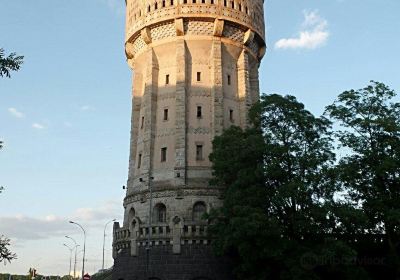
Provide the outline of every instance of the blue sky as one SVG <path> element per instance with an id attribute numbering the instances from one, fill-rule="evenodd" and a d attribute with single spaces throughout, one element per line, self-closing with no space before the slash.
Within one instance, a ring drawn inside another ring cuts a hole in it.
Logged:
<path id="1" fill-rule="evenodd" d="M 0 0 L 2 18 L 0 28 L 0 46 L 8 52 L 14 51 L 25 56 L 25 62 L 21 70 L 8 79 L 0 79 L 0 138 L 5 141 L 5 147 L 0 153 L 0 184 L 7 188 L 0 196 L 0 232 L 12 238 L 14 251 L 18 253 L 19 259 L 6 266 L 0 265 L 0 272 L 26 273 L 30 266 L 36 266 L 41 274 L 66 274 L 68 270 L 69 252 L 62 244 L 69 241 L 62 236 L 69 234 L 81 243 L 82 235 L 78 228 L 66 222 L 73 219 L 85 226 L 88 232 L 87 256 L 89 273 L 100 268 L 103 227 L 108 220 L 115 218 L 122 220 L 122 185 L 126 183 L 129 147 L 131 74 L 124 57 L 124 0 L 70 0 L 66 1 L 36 0 Z M 332 102 L 338 94 L 347 89 L 364 87 L 371 79 L 385 82 L 399 93 L 400 87 L 399 73 L 400 23 L 398 16 L 400 0 L 265 0 L 268 50 L 260 68 L 261 93 L 295 94 L 314 114 L 321 114 L 324 107 Z M 108 227 L 106 264 L 111 265 L 111 227 Z"/>

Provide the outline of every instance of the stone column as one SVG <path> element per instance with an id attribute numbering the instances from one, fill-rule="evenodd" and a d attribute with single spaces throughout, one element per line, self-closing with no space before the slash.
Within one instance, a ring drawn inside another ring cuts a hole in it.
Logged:
<path id="1" fill-rule="evenodd" d="M 144 146 L 142 158 L 142 165 L 141 169 L 144 176 L 148 176 L 145 181 L 147 185 L 149 184 L 153 162 L 153 158 L 156 119 L 156 104 L 157 100 L 158 78 L 158 71 L 159 71 L 157 59 L 155 54 L 152 48 L 148 48 L 146 55 L 146 61 L 147 63 L 146 67 L 145 80 L 145 86 L 142 105 L 144 114 L 143 113 L 144 119 L 143 146 Z"/>
<path id="2" fill-rule="evenodd" d="M 178 36 L 176 42 L 176 63 L 177 67 L 176 78 L 175 109 L 176 110 L 175 117 L 175 164 L 174 168 L 175 176 L 175 185 L 180 186 L 185 185 L 187 176 L 186 171 L 187 160 L 186 149 L 186 131 L 187 129 L 186 122 L 186 57 L 185 42 L 182 36 Z"/>
<path id="3" fill-rule="evenodd" d="M 214 37 L 212 44 L 211 59 L 210 58 L 211 70 L 211 85 L 212 83 L 211 95 L 212 101 L 211 99 L 212 108 L 211 106 L 212 122 L 212 138 L 217 135 L 221 134 L 223 130 L 224 111 L 223 110 L 223 96 L 222 73 L 222 54 L 221 37 Z"/>
<path id="4" fill-rule="evenodd" d="M 137 144 L 139 127 L 140 119 L 140 111 L 142 99 L 141 84 L 142 86 L 142 74 L 138 72 L 134 75 L 133 79 L 132 102 L 131 130 L 130 147 L 129 167 L 127 188 L 132 188 L 135 174 L 136 167 L 137 151 Z"/>
<path id="5" fill-rule="evenodd" d="M 249 66 L 248 59 L 249 59 L 247 51 L 244 48 L 238 59 L 237 65 L 238 73 L 238 93 L 240 116 L 240 126 L 244 129 L 248 124 L 248 112 L 252 104 L 251 94 L 250 90 L 249 73 Z"/>

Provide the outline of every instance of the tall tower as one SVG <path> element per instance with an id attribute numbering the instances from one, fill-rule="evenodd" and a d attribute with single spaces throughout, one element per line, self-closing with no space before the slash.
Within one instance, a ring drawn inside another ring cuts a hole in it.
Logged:
<path id="1" fill-rule="evenodd" d="M 213 137 L 232 125 L 246 126 L 248 109 L 259 97 L 258 66 L 265 52 L 263 0 L 126 0 L 126 37 L 125 48 L 128 64 L 133 70 L 131 134 L 129 168 L 126 196 L 124 200 L 125 211 L 123 225 L 115 222 L 113 247 L 114 267 L 113 279 L 117 280 L 150 279 L 176 280 L 209 279 L 223 280 L 231 279 L 228 259 L 213 256 L 207 233 L 207 222 L 202 218 L 204 213 L 222 205 L 221 189 L 208 183 L 212 175 L 209 157 Z"/>

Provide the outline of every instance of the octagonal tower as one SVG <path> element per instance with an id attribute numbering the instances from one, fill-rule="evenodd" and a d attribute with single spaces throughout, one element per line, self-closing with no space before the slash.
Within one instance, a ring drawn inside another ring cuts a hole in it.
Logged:
<path id="1" fill-rule="evenodd" d="M 133 69 L 132 112 L 129 168 L 123 226 L 115 222 L 113 247 L 114 267 L 113 279 L 160 279 L 164 280 L 221 279 L 231 279 L 228 259 L 213 256 L 207 232 L 207 222 L 202 217 L 204 213 L 222 204 L 221 189 L 208 184 L 212 174 L 208 156 L 211 151 L 213 137 L 231 125 L 246 126 L 248 109 L 259 97 L 258 66 L 265 52 L 263 0 L 126 0 L 126 35 L 125 50 L 129 66 Z"/>

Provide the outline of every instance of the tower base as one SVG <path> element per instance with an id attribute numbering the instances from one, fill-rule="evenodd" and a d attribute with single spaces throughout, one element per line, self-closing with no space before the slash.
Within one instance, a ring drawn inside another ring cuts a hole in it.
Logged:
<path id="1" fill-rule="evenodd" d="M 197 244 L 185 244 L 181 246 L 181 254 L 173 254 L 172 245 L 163 245 L 151 247 L 148 257 L 146 248 L 141 246 L 138 250 L 138 256 L 131 256 L 128 248 L 120 249 L 114 261 L 113 276 L 113 280 L 207 280 L 230 280 L 234 279 L 232 272 L 233 265 L 228 258 L 215 256 L 212 251 L 211 245 Z"/>

